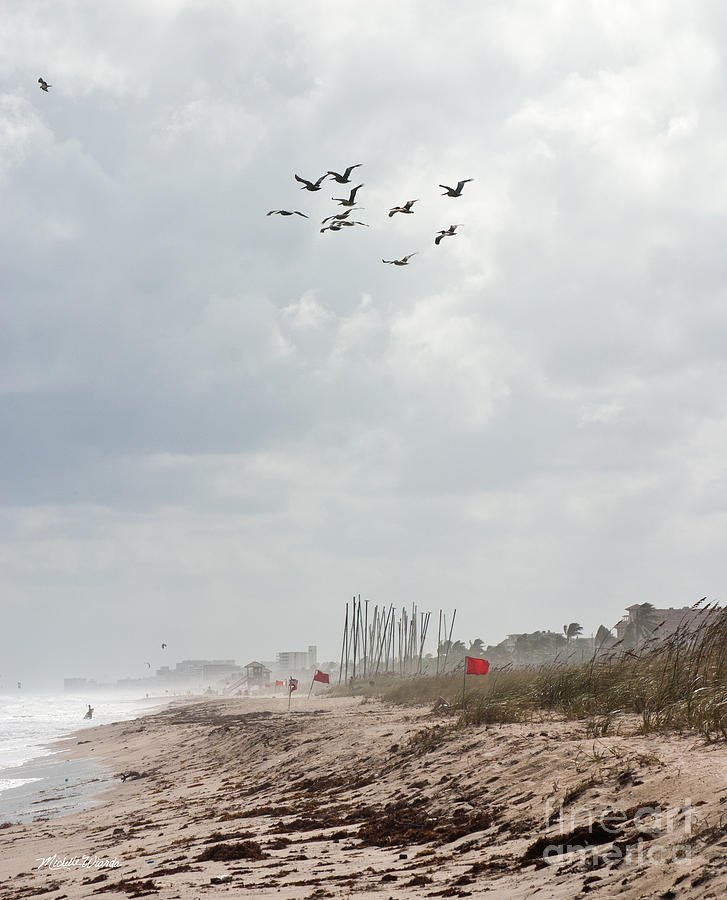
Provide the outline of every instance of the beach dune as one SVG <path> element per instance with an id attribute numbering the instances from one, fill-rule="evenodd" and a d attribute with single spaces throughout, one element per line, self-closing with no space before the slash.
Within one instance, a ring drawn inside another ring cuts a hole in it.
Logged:
<path id="1" fill-rule="evenodd" d="M 727 862 L 724 858 L 727 749 L 690 736 L 638 736 L 625 719 L 619 735 L 593 739 L 583 723 L 543 719 L 524 724 L 457 729 L 454 718 L 423 708 L 401 708 L 359 698 L 294 698 L 290 714 L 283 699 L 215 699 L 179 704 L 136 720 L 89 729 L 64 741 L 63 752 L 78 757 L 91 755 L 110 766 L 115 781 L 93 807 L 69 816 L 0 826 L 0 898 L 138 896 L 185 899 L 223 890 L 227 897 L 323 898 L 328 897 L 415 897 L 572 898 L 586 893 L 631 898 L 724 896 L 727 892 Z"/>

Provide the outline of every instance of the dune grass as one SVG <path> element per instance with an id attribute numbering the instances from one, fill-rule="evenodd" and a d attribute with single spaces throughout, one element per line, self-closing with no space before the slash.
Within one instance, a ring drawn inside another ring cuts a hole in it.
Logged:
<path id="1" fill-rule="evenodd" d="M 395 703 L 413 705 L 432 703 L 441 697 L 448 701 L 450 710 L 457 713 L 461 725 L 526 721 L 549 711 L 569 719 L 587 719 L 594 736 L 607 734 L 622 715 L 639 715 L 640 731 L 693 730 L 710 740 L 727 739 L 727 610 L 712 606 L 706 623 L 695 631 L 684 627 L 664 641 L 647 643 L 636 652 L 617 648 L 609 654 L 582 664 L 555 664 L 538 667 L 493 669 L 488 676 L 468 676 L 464 705 L 462 701 L 462 671 L 431 677 L 423 676 L 408 678 L 378 677 L 374 685 L 364 684 L 363 693 Z"/>

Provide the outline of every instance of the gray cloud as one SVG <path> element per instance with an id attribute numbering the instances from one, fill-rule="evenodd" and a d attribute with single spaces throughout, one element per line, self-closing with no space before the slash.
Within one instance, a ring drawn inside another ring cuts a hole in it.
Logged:
<path id="1" fill-rule="evenodd" d="M 468 3 L 454 11 L 434 3 L 370 4 L 358 14 L 321 2 L 275 10 L 262 3 L 211 9 L 169 0 L 99 10 L 91 3 L 11 4 L 2 29 L 8 51 L 0 62 L 0 277 L 1 581 L 5 668 L 29 680 L 34 658 L 44 656 L 48 674 L 130 674 L 162 632 L 179 655 L 271 656 L 277 648 L 315 640 L 335 655 L 341 603 L 354 591 L 384 602 L 458 607 L 463 636 L 495 641 L 507 632 L 580 620 L 588 631 L 615 621 L 630 601 L 676 606 L 721 593 L 725 528 L 724 297 L 724 11 L 717 5 Z M 317 225 L 347 188 L 327 181 L 316 195 L 299 189 L 293 173 L 312 177 L 359 162 L 363 228 L 320 235 Z M 442 197 L 438 184 L 474 178 L 457 201 Z M 389 207 L 419 197 L 414 216 L 386 216 Z M 310 220 L 264 216 L 272 208 L 302 208 Z M 409 268 L 397 269 L 379 261 L 417 250 Z M 458 235 L 434 247 L 435 232 L 461 222 Z M 48 96 L 36 89 L 40 73 L 54 86 Z"/>

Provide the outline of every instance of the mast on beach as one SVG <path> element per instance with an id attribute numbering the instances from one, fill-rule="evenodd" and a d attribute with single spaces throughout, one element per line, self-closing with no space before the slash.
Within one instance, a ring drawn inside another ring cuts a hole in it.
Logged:
<path id="1" fill-rule="evenodd" d="M 425 674 L 425 649 L 432 613 L 419 609 L 417 603 L 413 602 L 410 609 L 403 607 L 397 612 L 393 603 L 388 607 L 373 604 L 359 594 L 353 596 L 350 604 L 346 601 L 341 644 L 338 683 L 344 682 L 351 684 L 358 678 L 369 678 L 384 674 L 406 676 Z M 437 641 L 436 670 L 438 674 L 446 669 L 446 653 L 442 644 L 447 632 L 447 617 L 440 608 Z M 449 638 L 450 642 L 456 614 L 456 609 L 449 624 Z"/>

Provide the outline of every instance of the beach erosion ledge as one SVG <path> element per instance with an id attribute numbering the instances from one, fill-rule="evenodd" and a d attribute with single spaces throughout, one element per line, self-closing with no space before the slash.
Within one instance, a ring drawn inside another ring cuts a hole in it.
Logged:
<path id="1" fill-rule="evenodd" d="M 501 726 L 457 728 L 456 717 L 424 707 L 396 707 L 375 701 L 330 696 L 295 700 L 289 713 L 283 701 L 266 698 L 208 699 L 176 705 L 138 719 L 87 729 L 63 742 L 66 758 L 101 760 L 113 773 L 93 806 L 70 815 L 0 826 L 0 899 L 56 892 L 71 899 L 115 892 L 129 896 L 187 897 L 222 888 L 232 897 L 374 897 L 477 896 L 480 890 L 493 897 L 575 897 L 582 891 L 637 898 L 678 888 L 680 897 L 698 896 L 706 881 L 716 896 L 727 894 L 727 872 L 718 843 L 726 836 L 718 824 L 727 799 L 723 749 L 675 735 L 644 736 L 626 732 L 594 742 L 582 723 L 548 720 Z"/>

